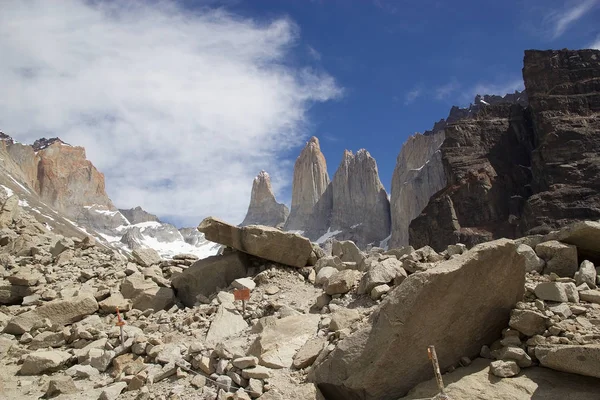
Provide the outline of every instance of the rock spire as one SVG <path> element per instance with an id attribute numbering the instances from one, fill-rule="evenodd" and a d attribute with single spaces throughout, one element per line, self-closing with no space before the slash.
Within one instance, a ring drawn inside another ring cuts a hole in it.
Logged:
<path id="1" fill-rule="evenodd" d="M 278 203 L 275 198 L 272 188 L 269 174 L 265 171 L 261 171 L 253 181 L 250 204 L 245 218 L 241 225 L 243 226 L 256 224 L 277 227 L 283 226 L 289 214 L 289 210 L 285 204 Z"/>
<path id="2" fill-rule="evenodd" d="M 316 137 L 311 137 L 295 162 L 292 195 L 292 203 L 289 217 L 285 225 L 285 230 L 305 230 L 307 224 L 310 217 L 313 213 L 313 209 L 325 191 L 330 181 L 327 171 L 327 167 L 325 158 L 321 151 L 319 141 Z"/>

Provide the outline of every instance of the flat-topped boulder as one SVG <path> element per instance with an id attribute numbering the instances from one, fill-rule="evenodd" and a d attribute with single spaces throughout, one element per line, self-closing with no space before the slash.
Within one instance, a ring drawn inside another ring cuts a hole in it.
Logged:
<path id="1" fill-rule="evenodd" d="M 284 232 L 275 228 L 259 225 L 251 225 L 243 227 L 238 227 L 212 217 L 208 217 L 202 221 L 197 229 L 205 235 L 206 239 L 264 259 L 283 264 L 300 268 L 306 266 L 313 250 L 311 243 L 308 239 L 294 233 Z"/>

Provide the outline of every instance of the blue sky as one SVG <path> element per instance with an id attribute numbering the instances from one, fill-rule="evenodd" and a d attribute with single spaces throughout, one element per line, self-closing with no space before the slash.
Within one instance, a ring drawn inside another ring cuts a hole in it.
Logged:
<path id="1" fill-rule="evenodd" d="M 345 150 L 365 148 L 377 159 L 382 182 L 389 192 L 396 157 L 408 135 L 430 129 L 437 120 L 446 117 L 452 105 L 467 106 L 476 94 L 503 94 L 522 88 L 521 72 L 524 49 L 600 48 L 600 0 L 431 1 L 351 0 L 62 0 L 58 2 L 32 0 L 3 3 L 0 18 L 0 88 L 0 130 L 27 144 L 40 137 L 59 137 L 68 143 L 85 147 L 88 159 L 105 175 L 107 193 L 119 208 L 141 207 L 179 226 L 194 226 L 210 214 L 237 224 L 243 220 L 248 206 L 253 179 L 262 168 L 270 173 L 278 201 L 290 204 L 293 162 L 311 135 L 319 136 L 332 178 Z"/>
<path id="2" fill-rule="evenodd" d="M 294 53 L 297 60 L 310 63 L 314 68 L 327 70 L 345 91 L 341 99 L 315 105 L 311 111 L 312 130 L 321 140 L 321 146 L 328 162 L 329 173 L 333 178 L 344 149 L 357 150 L 365 147 L 377 160 L 382 182 L 389 193 L 396 156 L 409 135 L 431 129 L 434 122 L 446 117 L 452 105 L 467 106 L 477 94 L 505 94 L 523 88 L 521 73 L 524 49 L 586 48 L 600 40 L 600 2 L 549 0 L 483 1 L 461 0 L 456 2 L 428 0 L 412 1 L 366 0 L 262 1 L 233 2 L 228 8 L 260 20 L 284 16 L 294 21 L 300 30 L 300 41 Z M 295 149 L 289 156 L 296 156 L 299 150 Z"/>

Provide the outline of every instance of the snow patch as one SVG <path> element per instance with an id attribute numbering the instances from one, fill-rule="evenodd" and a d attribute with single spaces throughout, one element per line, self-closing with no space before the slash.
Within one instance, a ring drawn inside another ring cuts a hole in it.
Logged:
<path id="1" fill-rule="evenodd" d="M 304 231 L 302 230 L 290 230 L 286 232 L 297 234 L 302 235 L 304 234 Z"/>
<path id="2" fill-rule="evenodd" d="M 14 178 L 10 175 L 8 173 L 8 177 L 13 180 L 16 184 L 28 193 L 31 193 L 25 186 L 20 183 Z"/>
<path id="3" fill-rule="evenodd" d="M 18 202 L 18 205 L 21 207 L 28 207 L 28 208 L 30 207 L 29 203 L 25 200 L 20 199 Z"/>
<path id="4" fill-rule="evenodd" d="M 359 224 L 352 225 L 351 228 L 352 229 L 358 228 L 357 227 L 362 225 L 362 223 L 358 223 Z"/>
<path id="5" fill-rule="evenodd" d="M 323 243 L 328 239 L 335 236 L 340 233 L 342 233 L 342 231 L 341 230 L 331 231 L 331 228 L 328 228 L 327 232 L 319 238 L 316 241 L 317 244 L 319 244 Z"/>
<path id="6" fill-rule="evenodd" d="M 389 241 L 391 238 L 391 233 L 389 236 L 384 239 L 380 242 L 379 247 L 380 247 L 387 251 L 388 249 L 388 245 Z"/>
<path id="7" fill-rule="evenodd" d="M 10 196 L 14 195 L 14 193 L 11 189 L 3 185 L 0 185 L 5 191 L 8 197 L 12 197 Z"/>

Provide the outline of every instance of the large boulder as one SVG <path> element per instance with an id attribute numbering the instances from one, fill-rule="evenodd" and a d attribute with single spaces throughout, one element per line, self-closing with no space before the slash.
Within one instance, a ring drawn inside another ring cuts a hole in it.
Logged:
<path id="1" fill-rule="evenodd" d="M 600 221 L 579 221 L 564 227 L 559 231 L 548 234 L 543 240 L 558 240 L 558 241 L 576 246 L 581 260 L 587 258 L 595 263 L 600 263 Z"/>
<path id="2" fill-rule="evenodd" d="M 22 334 L 31 330 L 35 323 L 47 317 L 53 324 L 63 325 L 76 322 L 86 316 L 92 314 L 97 311 L 99 306 L 93 295 L 89 294 L 82 294 L 82 295 L 68 299 L 49 302 L 35 309 L 16 316 L 11 319 L 3 332 L 18 335 Z"/>
<path id="3" fill-rule="evenodd" d="M 546 266 L 543 272 L 546 274 L 555 273 L 560 276 L 572 278 L 578 269 L 577 247 L 573 245 L 567 244 L 554 240 L 541 243 L 535 247 L 535 251 L 539 257 L 546 261 Z"/>
<path id="4" fill-rule="evenodd" d="M 537 346 L 535 350 L 535 355 L 542 366 L 560 371 L 595 377 L 600 379 L 600 345 L 596 344 L 588 345 L 568 345 L 546 346 Z"/>
<path id="5" fill-rule="evenodd" d="M 237 227 L 212 217 L 208 217 L 202 221 L 197 229 L 205 235 L 206 239 L 264 259 L 299 268 L 306 266 L 313 250 L 310 240 L 294 233 L 286 232 L 271 227 L 256 225 Z"/>
<path id="6" fill-rule="evenodd" d="M 524 294 L 525 270 L 525 259 L 516 252 L 517 245 L 512 240 L 503 239 L 476 246 L 470 251 L 440 264 L 436 267 L 410 276 L 399 286 L 390 292 L 380 306 L 370 317 L 370 323 L 345 339 L 319 364 L 314 365 L 309 377 L 329 400 L 387 400 L 396 399 L 418 383 L 432 377 L 433 371 L 427 356 L 427 347 L 435 344 L 442 372 L 453 365 L 464 356 L 473 357 L 479 354 L 482 345 L 491 343 L 500 337 L 502 330 L 508 323 L 511 310 Z"/>
<path id="7" fill-rule="evenodd" d="M 213 256 L 203 259 L 197 261 L 172 280 L 172 285 L 176 290 L 177 296 L 183 304 L 189 307 L 193 307 L 197 301 L 197 295 L 209 297 L 220 289 L 225 289 L 235 280 L 246 276 L 249 262 L 247 254 L 239 252 L 234 252 L 223 255 Z"/>
<path id="8" fill-rule="evenodd" d="M 236 311 L 234 306 L 230 304 L 222 304 L 219 308 L 215 317 L 212 322 L 205 339 L 206 343 L 213 346 L 221 342 L 225 339 L 232 336 L 238 335 L 243 331 L 249 327 L 242 316 Z"/>
<path id="9" fill-rule="evenodd" d="M 162 259 L 158 252 L 156 250 L 149 248 L 138 248 L 133 250 L 132 255 L 137 262 L 144 267 L 150 267 L 157 264 L 161 263 Z"/>

